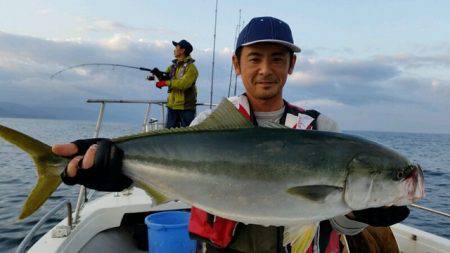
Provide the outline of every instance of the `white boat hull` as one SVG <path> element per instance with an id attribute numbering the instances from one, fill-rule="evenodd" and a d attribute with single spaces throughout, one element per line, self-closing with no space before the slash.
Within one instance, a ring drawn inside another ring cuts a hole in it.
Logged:
<path id="1" fill-rule="evenodd" d="M 158 206 L 153 206 L 152 200 L 145 192 L 135 187 L 130 195 L 121 194 L 107 194 L 97 199 L 87 203 L 80 215 L 80 221 L 67 237 L 59 238 L 53 238 L 52 234 L 58 225 L 67 225 L 67 219 L 62 220 L 59 224 L 49 231 L 29 249 L 29 252 L 36 253 L 40 253 L 63 252 L 67 253 L 78 252 L 93 252 L 85 247 L 93 238 L 101 238 L 95 236 L 102 232 L 112 228 L 119 227 L 124 215 L 128 213 L 138 213 L 162 210 L 181 209 L 190 208 L 186 204 L 179 202 L 172 202 Z M 450 253 L 450 240 L 412 227 L 401 224 L 397 224 L 391 227 L 397 240 L 401 252 L 408 253 Z M 136 248 L 135 252 L 142 252 Z"/>

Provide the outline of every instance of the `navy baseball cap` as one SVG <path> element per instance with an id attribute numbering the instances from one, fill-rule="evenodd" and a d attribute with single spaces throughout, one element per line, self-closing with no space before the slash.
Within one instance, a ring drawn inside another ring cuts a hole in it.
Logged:
<path id="1" fill-rule="evenodd" d="M 193 50 L 193 48 L 191 44 L 187 41 L 183 39 L 184 40 L 182 40 L 178 42 L 172 41 L 172 44 L 175 46 L 181 46 L 179 47 L 185 49 L 185 55 L 189 55 Z"/>
<path id="2" fill-rule="evenodd" d="M 241 47 L 258 43 L 265 42 L 276 43 L 281 44 L 289 48 L 294 52 L 299 52 L 302 50 L 294 44 L 291 30 L 288 24 L 276 18 L 272 17 L 255 17 L 242 29 L 237 40 L 236 46 L 236 50 Z"/>

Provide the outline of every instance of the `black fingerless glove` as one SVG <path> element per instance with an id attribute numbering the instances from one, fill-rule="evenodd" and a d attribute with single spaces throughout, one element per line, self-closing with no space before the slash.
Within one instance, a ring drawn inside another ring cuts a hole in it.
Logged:
<path id="1" fill-rule="evenodd" d="M 364 209 L 364 210 L 353 211 L 354 216 L 355 216 L 354 220 L 376 227 L 387 227 L 402 221 L 408 217 L 410 212 L 409 208 L 406 206 L 391 206 L 389 207 L 384 207 Z"/>
<path id="2" fill-rule="evenodd" d="M 132 180 L 122 174 L 121 169 L 122 167 L 123 151 L 119 148 L 109 139 L 96 138 L 94 139 L 89 139 L 77 140 L 73 142 L 78 148 L 78 152 L 73 157 L 80 155 L 84 155 L 90 146 L 94 144 L 98 145 L 94 160 L 94 163 L 92 167 L 88 169 L 81 169 L 82 159 L 78 164 L 78 169 L 75 177 L 69 177 L 67 174 L 67 166 L 64 170 L 61 175 L 62 180 L 64 183 L 69 185 L 80 184 L 92 189 L 111 192 L 121 191 L 128 187 L 132 184 Z"/>

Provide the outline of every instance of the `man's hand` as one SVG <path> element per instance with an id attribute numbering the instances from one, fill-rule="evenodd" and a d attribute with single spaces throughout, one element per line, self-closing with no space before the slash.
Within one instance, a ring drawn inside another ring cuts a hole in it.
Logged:
<path id="1" fill-rule="evenodd" d="M 55 154 L 73 158 L 68 164 L 61 175 L 63 182 L 69 185 L 80 184 L 92 189 L 111 192 L 120 191 L 130 186 L 132 181 L 121 173 L 123 151 L 116 146 L 108 139 L 103 139 L 98 138 L 94 139 L 90 139 L 78 140 L 68 144 L 53 145 L 52 150 Z"/>
<path id="2" fill-rule="evenodd" d="M 349 215 L 347 217 L 360 222 L 376 227 L 387 227 L 402 221 L 408 217 L 410 212 L 407 206 L 392 206 L 388 207 L 371 208 L 362 210 L 354 211 Z"/>
<path id="3" fill-rule="evenodd" d="M 167 72 L 163 72 L 161 71 L 157 68 L 152 68 L 154 69 L 150 72 L 157 77 L 159 81 L 163 81 L 168 80 L 170 79 L 169 74 Z"/>
<path id="4" fill-rule="evenodd" d="M 166 81 L 159 81 L 156 83 L 156 87 L 160 89 L 163 87 L 164 87 L 168 85 Z"/>

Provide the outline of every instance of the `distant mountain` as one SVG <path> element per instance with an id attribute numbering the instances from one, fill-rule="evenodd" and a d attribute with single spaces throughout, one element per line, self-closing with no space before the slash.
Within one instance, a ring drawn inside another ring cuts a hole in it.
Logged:
<path id="1" fill-rule="evenodd" d="M 0 102 L 0 118 L 31 118 L 54 119 L 74 120 L 95 121 L 97 120 L 99 111 L 99 106 L 94 104 L 86 105 L 87 108 L 81 107 L 68 107 L 46 106 L 31 106 L 8 102 Z M 131 106 L 127 105 L 123 106 L 113 105 L 106 105 L 104 118 L 106 121 L 133 122 L 141 122 L 143 119 L 146 106 Z M 160 108 L 152 108 L 152 117 L 160 117 Z"/>
<path id="2" fill-rule="evenodd" d="M 35 118 L 58 119 L 88 120 L 95 120 L 97 117 L 97 112 L 94 110 L 89 110 L 82 108 L 60 107 L 36 106 L 32 107 L 14 103 L 6 102 L 0 102 L 0 117 L 21 118 Z"/>

